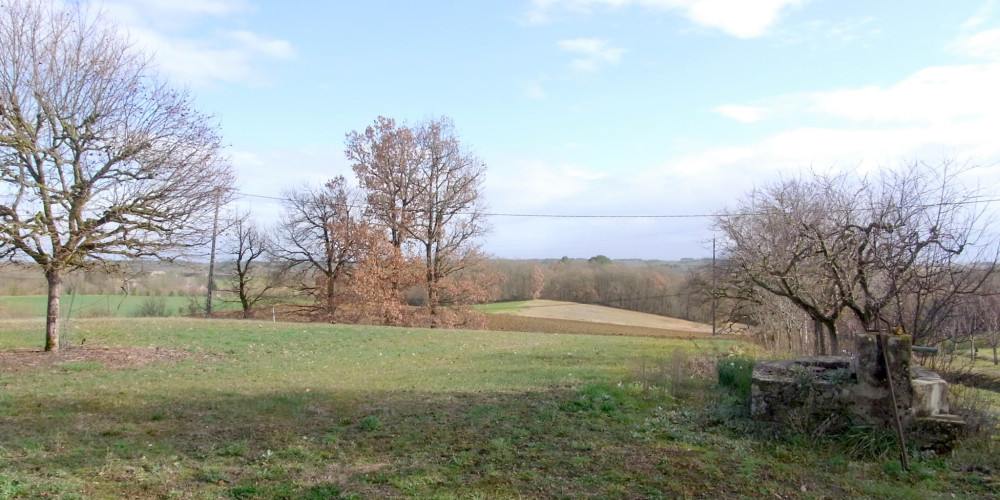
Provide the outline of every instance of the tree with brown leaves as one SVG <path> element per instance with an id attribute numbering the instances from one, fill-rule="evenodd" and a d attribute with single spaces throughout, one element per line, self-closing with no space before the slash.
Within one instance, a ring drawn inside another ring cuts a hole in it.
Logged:
<path id="1" fill-rule="evenodd" d="M 480 250 L 479 241 L 488 231 L 482 196 L 482 187 L 486 166 L 478 157 L 462 148 L 450 119 L 442 118 L 422 123 L 416 134 L 421 159 L 416 174 L 417 195 L 410 234 L 424 257 L 427 307 L 432 327 L 438 326 L 438 309 L 443 301 L 461 303 L 444 293 L 449 289 L 443 286 L 445 278 L 457 276 L 482 264 L 484 257 Z"/>
<path id="2" fill-rule="evenodd" d="M 450 276 L 453 281 L 482 263 L 483 256 L 479 249 L 479 241 L 488 231 L 481 193 L 486 166 L 479 158 L 462 148 L 450 120 L 446 118 L 428 120 L 413 128 L 398 124 L 390 118 L 380 117 L 362 133 L 354 132 L 347 134 L 346 156 L 354 162 L 352 166 L 366 195 L 367 206 L 373 218 L 388 230 L 390 244 L 399 253 L 393 261 L 407 261 L 408 251 L 414 250 L 423 263 L 423 285 L 426 296 L 426 306 L 430 326 L 443 326 L 438 314 L 441 304 L 458 305 L 471 294 L 448 294 L 448 290 L 465 289 L 464 285 L 457 288 L 446 281 Z M 403 290 L 402 278 L 390 274 L 385 277 L 391 281 L 395 294 Z"/>

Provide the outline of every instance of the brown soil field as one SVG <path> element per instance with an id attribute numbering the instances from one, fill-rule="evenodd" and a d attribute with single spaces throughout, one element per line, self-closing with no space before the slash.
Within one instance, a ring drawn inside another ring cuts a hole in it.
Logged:
<path id="1" fill-rule="evenodd" d="M 485 329 L 496 331 L 511 331 L 599 335 L 640 336 L 666 338 L 699 339 L 730 339 L 738 337 L 731 335 L 719 335 L 712 338 L 710 328 L 708 332 L 701 332 L 659 328 L 634 325 L 623 325 L 563 319 L 533 317 L 520 315 L 502 314 L 489 314 L 487 318 L 487 325 Z"/>
<path id="2" fill-rule="evenodd" d="M 710 325 L 673 318 L 616 309 L 602 306 L 543 300 L 532 301 L 517 314 L 485 314 L 486 324 L 484 330 L 553 333 L 634 336 L 693 339 L 712 338 Z M 312 316 L 305 308 L 287 305 L 276 306 L 277 321 L 306 322 L 323 321 Z M 241 311 L 218 311 L 214 316 L 236 319 L 241 317 Z M 260 308 L 255 319 L 270 320 L 271 310 L 269 306 Z M 725 339 L 739 338 L 739 335 L 719 335 L 713 338 Z"/>
<path id="3" fill-rule="evenodd" d="M 530 302 L 516 314 L 529 317 L 559 319 L 610 324 L 617 325 L 642 327 L 698 333 L 711 333 L 711 325 L 674 318 L 589 304 L 584 304 L 546 300 L 535 300 Z"/>

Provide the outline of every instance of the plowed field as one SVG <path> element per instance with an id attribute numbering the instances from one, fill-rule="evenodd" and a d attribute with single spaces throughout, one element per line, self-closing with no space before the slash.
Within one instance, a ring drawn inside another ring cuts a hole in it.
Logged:
<path id="1" fill-rule="evenodd" d="M 489 314 L 487 329 L 501 331 L 518 331 L 552 333 L 567 333 L 638 336 L 673 338 L 702 338 L 711 337 L 711 326 L 704 324 L 673 318 L 616 309 L 602 306 L 543 300 L 530 302 L 515 314 Z"/>

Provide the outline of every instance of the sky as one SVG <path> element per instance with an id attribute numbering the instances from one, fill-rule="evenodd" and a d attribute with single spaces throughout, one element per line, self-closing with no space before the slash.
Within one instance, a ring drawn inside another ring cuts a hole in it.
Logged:
<path id="1" fill-rule="evenodd" d="M 863 173 L 918 160 L 933 164 L 951 161 L 976 165 L 965 181 L 995 193 L 1000 169 L 1000 4 L 994 1 L 740 0 L 512 0 L 503 2 L 296 0 L 100 0 L 94 2 L 142 48 L 153 52 L 160 76 L 190 91 L 198 109 L 217 120 L 239 183 L 239 204 L 265 225 L 276 222 L 282 190 L 321 183 L 337 175 L 354 178 L 343 152 L 345 133 L 366 128 L 380 115 L 411 124 L 433 117 L 452 117 L 462 145 L 487 163 L 484 195 L 493 229 L 483 242 L 485 252 L 500 258 L 612 257 L 673 260 L 711 256 L 713 232 L 710 218 L 757 186 L 813 170 Z"/>

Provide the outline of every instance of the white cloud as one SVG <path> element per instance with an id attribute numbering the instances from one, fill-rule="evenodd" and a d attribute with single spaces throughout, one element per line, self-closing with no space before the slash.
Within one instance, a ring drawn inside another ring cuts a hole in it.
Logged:
<path id="1" fill-rule="evenodd" d="M 751 123 L 763 120 L 767 116 L 768 110 L 762 107 L 743 105 L 721 105 L 712 110 L 723 116 L 745 123 Z"/>
<path id="2" fill-rule="evenodd" d="M 868 87 L 810 94 L 808 98 L 811 102 L 812 112 L 859 121 L 896 122 L 929 122 L 933 123 L 952 122 L 981 118 L 988 115 L 1000 113 L 1000 101 L 996 97 L 996 89 L 1000 87 L 1000 64 L 939 66 L 922 69 L 890 87 Z"/>
<path id="3" fill-rule="evenodd" d="M 290 42 L 283 40 L 268 37 L 244 30 L 237 30 L 226 33 L 226 37 L 233 41 L 235 45 L 248 52 L 262 54 L 275 59 L 289 59 L 295 56 L 295 52 Z"/>
<path id="4" fill-rule="evenodd" d="M 993 13 L 996 4 L 995 0 L 988 0 L 979 10 L 964 23 L 962 27 L 967 29 L 971 29 L 979 27 L 993 17 Z"/>
<path id="5" fill-rule="evenodd" d="M 626 50 L 610 46 L 607 40 L 588 38 L 577 38 L 559 41 L 557 45 L 562 50 L 582 56 L 572 61 L 571 65 L 578 70 L 588 72 L 595 71 L 604 65 L 617 65 Z"/>
<path id="6" fill-rule="evenodd" d="M 816 47 L 828 48 L 837 44 L 846 44 L 881 35 L 882 31 L 875 22 L 877 18 L 869 17 L 853 18 L 838 21 L 822 20 L 807 21 L 791 28 L 776 30 L 776 35 L 780 41 L 789 44 L 812 44 Z"/>
<path id="7" fill-rule="evenodd" d="M 950 46 L 951 50 L 959 54 L 969 57 L 996 61 L 1000 61 L 1000 29 L 991 29 L 964 36 L 960 38 Z"/>
<path id="8" fill-rule="evenodd" d="M 224 25 L 226 21 L 253 12 L 245 0 L 139 0 L 132 2 L 109 0 L 98 5 L 111 19 L 119 24 L 142 47 L 154 53 L 155 61 L 161 71 L 181 83 L 196 86 L 205 86 L 221 83 L 259 84 L 266 80 L 260 66 L 268 60 L 284 60 L 295 57 L 295 50 L 290 42 L 242 29 L 220 29 L 208 32 L 195 30 L 202 17 L 212 17 L 215 24 Z"/>
<path id="9" fill-rule="evenodd" d="M 506 163 L 503 167 L 503 175 L 492 175 L 487 177 L 487 189 L 494 209 L 519 212 L 549 208 L 555 205 L 582 199 L 592 200 L 591 196 L 598 191 L 607 179 L 607 175 L 593 172 L 582 166 L 570 164 L 552 164 L 535 160 L 513 160 Z"/>
<path id="10" fill-rule="evenodd" d="M 728 34 L 741 38 L 751 38 L 766 35 L 784 12 L 790 8 L 804 4 L 808 0 L 534 0 L 531 8 L 528 13 L 528 21 L 535 24 L 548 22 L 557 11 L 564 10 L 575 12 L 589 12 L 598 7 L 613 8 L 623 8 L 631 6 L 637 6 L 661 10 L 679 10 L 691 21 L 701 26 L 718 29 Z"/>

